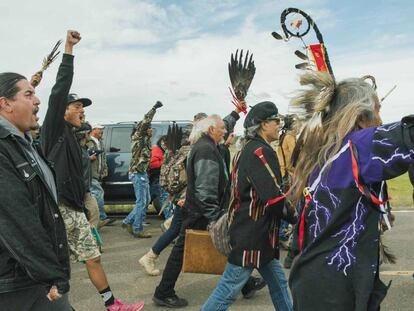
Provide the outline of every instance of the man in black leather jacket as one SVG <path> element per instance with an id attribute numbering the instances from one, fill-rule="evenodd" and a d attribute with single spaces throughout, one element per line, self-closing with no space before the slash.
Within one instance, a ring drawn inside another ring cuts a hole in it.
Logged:
<path id="1" fill-rule="evenodd" d="M 42 154 L 38 145 L 34 143 L 29 131 L 37 127 L 37 114 L 40 101 L 35 95 L 34 89 L 24 76 L 13 73 L 0 73 L 0 242 L 0 309 L 4 311 L 27 311 L 31 310 L 54 311 L 71 311 L 67 296 L 69 289 L 70 268 L 65 226 L 57 205 L 57 194 L 54 176 Z"/>
<path id="2" fill-rule="evenodd" d="M 178 297 L 174 292 L 175 283 L 181 270 L 184 250 L 185 229 L 206 229 L 209 222 L 216 220 L 219 216 L 227 194 L 230 192 L 226 190 L 229 180 L 224 162 L 217 147 L 218 143 L 223 140 L 226 130 L 223 120 L 219 116 L 213 115 L 203 120 L 198 123 L 199 127 L 195 127 L 193 131 L 198 131 L 197 136 L 192 142 L 193 146 L 188 156 L 187 165 L 187 187 L 185 203 L 183 210 L 183 214 L 184 218 L 180 234 L 167 262 L 160 284 L 157 287 L 153 299 L 156 304 L 160 306 L 166 306 L 172 308 L 184 307 L 188 304 L 186 300 Z"/>

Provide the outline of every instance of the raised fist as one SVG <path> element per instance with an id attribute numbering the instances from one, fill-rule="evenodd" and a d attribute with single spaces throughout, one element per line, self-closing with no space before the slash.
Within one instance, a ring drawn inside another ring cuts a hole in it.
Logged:
<path id="1" fill-rule="evenodd" d="M 67 31 L 66 44 L 72 45 L 72 46 L 77 44 L 81 39 L 80 33 L 76 31 L 73 30 L 69 30 Z"/>
<path id="2" fill-rule="evenodd" d="M 163 106 L 163 104 L 159 101 L 157 101 L 155 105 L 152 107 L 155 109 L 157 109 Z"/>

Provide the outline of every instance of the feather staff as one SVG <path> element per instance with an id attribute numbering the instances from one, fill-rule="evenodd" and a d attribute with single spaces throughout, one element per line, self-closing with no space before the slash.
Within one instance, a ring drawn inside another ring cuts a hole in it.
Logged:
<path id="1" fill-rule="evenodd" d="M 247 110 L 245 102 L 245 98 L 247 95 L 248 90 L 254 77 L 256 69 L 253 59 L 253 54 L 249 54 L 248 50 L 243 61 L 243 50 L 241 50 L 239 55 L 237 49 L 235 54 L 231 54 L 231 58 L 230 62 L 228 66 L 229 75 L 232 87 L 230 88 L 230 92 L 232 96 L 232 102 L 238 109 L 246 114 Z"/>
<path id="2" fill-rule="evenodd" d="M 30 82 L 33 87 L 37 87 L 40 83 L 42 79 L 43 73 L 53 62 L 57 57 L 60 53 L 60 51 L 57 51 L 63 40 L 59 40 L 55 45 L 50 53 L 43 59 L 42 68 L 37 72 L 33 75 Z"/>

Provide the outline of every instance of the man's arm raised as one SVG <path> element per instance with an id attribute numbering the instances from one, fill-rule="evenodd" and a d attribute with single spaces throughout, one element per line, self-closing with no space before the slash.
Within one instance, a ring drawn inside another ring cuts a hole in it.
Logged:
<path id="1" fill-rule="evenodd" d="M 65 52 L 62 57 L 62 62 L 59 67 L 55 85 L 53 86 L 49 100 L 48 108 L 45 119 L 42 126 L 41 137 L 42 149 L 47 157 L 59 138 L 62 134 L 64 127 L 64 116 L 67 104 L 67 98 L 71 87 L 73 76 L 73 46 L 79 42 L 81 38 L 79 32 L 68 29 L 65 44 Z"/>

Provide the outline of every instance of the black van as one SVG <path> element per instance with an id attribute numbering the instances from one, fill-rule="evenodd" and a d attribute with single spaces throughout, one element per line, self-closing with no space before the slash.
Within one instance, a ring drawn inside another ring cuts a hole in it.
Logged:
<path id="1" fill-rule="evenodd" d="M 136 123 L 132 122 L 121 122 L 112 124 L 104 124 L 104 131 L 103 142 L 107 158 L 108 170 L 108 175 L 104 180 L 102 185 L 105 192 L 105 205 L 122 204 L 131 204 L 135 202 L 135 197 L 132 183 L 128 180 L 128 170 L 131 157 L 131 132 Z M 175 123 L 182 127 L 189 125 L 191 121 L 152 121 L 151 125 L 153 129 L 152 144 L 156 143 L 160 136 L 167 134 L 169 125 Z"/>

